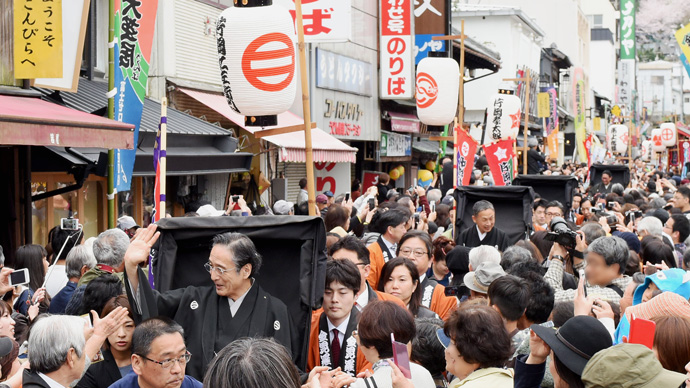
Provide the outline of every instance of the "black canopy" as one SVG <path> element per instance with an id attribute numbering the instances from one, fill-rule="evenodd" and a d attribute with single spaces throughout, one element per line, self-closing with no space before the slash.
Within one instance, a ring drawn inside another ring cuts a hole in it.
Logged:
<path id="1" fill-rule="evenodd" d="M 533 187 L 531 188 L 544 199 L 548 201 L 559 201 L 566 207 L 566 211 L 571 208 L 573 191 L 578 186 L 578 182 L 577 178 L 573 176 L 555 175 L 518 175 L 513 181 L 513 185 Z"/>
<path id="2" fill-rule="evenodd" d="M 208 260 L 214 235 L 226 232 L 238 232 L 246 235 L 253 241 L 263 258 L 263 264 L 256 278 L 262 288 L 285 303 L 298 330 L 301 347 L 296 361 L 298 366 L 304 369 L 307 359 L 307 350 L 312 310 L 321 307 L 324 292 L 326 259 L 325 240 L 325 228 L 321 217 L 295 216 L 258 216 L 254 217 L 206 217 L 164 218 L 157 224 L 161 235 L 154 248 L 155 252 L 153 268 L 156 289 L 162 292 L 192 285 L 200 286 L 212 285 L 209 274 L 204 270 L 204 265 Z"/>
<path id="3" fill-rule="evenodd" d="M 531 228 L 532 218 L 532 203 L 534 199 L 534 192 L 531 187 L 521 186 L 462 186 L 455 189 L 454 196 L 457 203 L 457 214 L 455 222 L 456 231 L 455 236 L 457 242 L 460 232 L 474 225 L 472 218 L 472 206 L 480 200 L 487 200 L 493 204 L 496 214 L 495 226 L 507 234 L 511 244 L 526 238 Z"/>
<path id="4" fill-rule="evenodd" d="M 609 170 L 612 174 L 612 183 L 621 183 L 625 187 L 627 187 L 630 181 L 630 168 L 626 165 L 615 165 L 593 164 L 590 169 L 590 187 L 601 182 L 601 176 L 604 171 Z"/>

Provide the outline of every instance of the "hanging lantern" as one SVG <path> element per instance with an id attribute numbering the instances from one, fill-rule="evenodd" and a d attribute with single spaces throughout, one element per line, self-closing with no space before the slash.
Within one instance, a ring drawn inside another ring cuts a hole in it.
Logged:
<path id="1" fill-rule="evenodd" d="M 228 7 L 219 16 L 216 28 L 217 44 L 223 89 L 229 106 L 235 111 L 245 116 L 245 126 L 266 126 L 277 125 L 277 115 L 289 109 L 293 102 L 296 93 L 295 30 L 293 19 L 287 9 L 273 4 L 271 0 L 244 0 L 235 3 L 234 7 Z"/>
<path id="2" fill-rule="evenodd" d="M 509 94 L 497 94 L 491 98 L 488 106 L 486 126 L 486 132 L 491 140 L 495 141 L 509 139 L 516 139 L 519 132 L 521 112 L 521 101 L 519 97 Z"/>
<path id="3" fill-rule="evenodd" d="M 671 123 L 664 123 L 660 125 L 662 142 L 665 147 L 672 147 L 676 146 L 677 136 L 677 130 L 675 124 Z"/>
<path id="4" fill-rule="evenodd" d="M 661 152 L 665 151 L 666 148 L 663 143 L 662 136 L 662 132 L 661 128 L 654 128 L 651 133 L 652 137 L 651 142 L 652 140 L 652 151 L 655 152 Z"/>
<path id="5" fill-rule="evenodd" d="M 649 140 L 645 140 L 641 143 L 640 156 L 643 161 L 650 161 L 652 158 L 652 142 Z"/>
<path id="6" fill-rule="evenodd" d="M 609 149 L 612 152 L 610 153 L 619 155 L 624 154 L 627 150 L 628 145 L 629 131 L 627 126 L 618 124 L 616 125 L 611 125 L 609 129 L 609 136 L 607 136 L 608 143 Z"/>
<path id="7" fill-rule="evenodd" d="M 416 97 L 417 114 L 421 122 L 430 126 L 445 126 L 452 122 L 458 109 L 459 80 L 460 76 L 458 63 L 453 59 L 448 57 L 445 51 L 429 52 L 428 57 L 421 60 L 417 67 L 415 99 Z"/>

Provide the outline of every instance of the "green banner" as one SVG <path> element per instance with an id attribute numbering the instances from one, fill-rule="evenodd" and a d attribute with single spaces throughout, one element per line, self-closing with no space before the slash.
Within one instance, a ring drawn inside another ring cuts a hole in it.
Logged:
<path id="1" fill-rule="evenodd" d="M 636 4 L 635 0 L 620 0 L 620 59 L 635 59 L 636 52 L 635 51 L 635 22 Z"/>

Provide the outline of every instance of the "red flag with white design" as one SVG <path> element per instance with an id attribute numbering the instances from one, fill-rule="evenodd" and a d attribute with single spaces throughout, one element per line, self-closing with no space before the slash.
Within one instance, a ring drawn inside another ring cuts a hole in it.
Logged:
<path id="1" fill-rule="evenodd" d="M 489 145 L 485 145 L 484 148 L 487 160 L 495 186 L 511 186 L 514 175 L 514 157 L 513 146 L 514 140 L 503 140 Z"/>
<path id="2" fill-rule="evenodd" d="M 472 173 L 476 153 L 478 144 L 466 131 L 457 126 L 456 129 L 458 132 L 458 142 L 456 159 L 455 160 L 457 164 L 457 179 L 458 185 L 469 185 L 470 180 Z"/>

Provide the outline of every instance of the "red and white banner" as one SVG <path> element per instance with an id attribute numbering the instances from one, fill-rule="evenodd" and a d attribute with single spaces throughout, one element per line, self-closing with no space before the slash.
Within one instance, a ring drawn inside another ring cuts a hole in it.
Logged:
<path id="1" fill-rule="evenodd" d="M 302 7 L 304 34 L 305 42 L 310 43 L 333 42 L 345 42 L 351 39 L 351 0 L 302 0 Z M 294 0 L 275 0 L 272 2 L 288 9 L 294 20 L 296 19 L 295 6 Z"/>
<path id="2" fill-rule="evenodd" d="M 458 143 L 456 159 L 457 165 L 457 179 L 458 185 L 469 185 L 470 179 L 472 174 L 478 143 L 465 131 L 458 126 L 455 130 L 458 130 Z"/>
<path id="3" fill-rule="evenodd" d="M 380 99 L 411 99 L 414 95 L 414 84 L 415 80 L 414 69 L 414 50 L 412 32 L 412 0 L 381 0 L 380 21 L 380 52 L 381 84 Z"/>
<path id="4" fill-rule="evenodd" d="M 500 141 L 489 145 L 485 145 L 484 148 L 487 160 L 495 186 L 511 186 L 515 170 L 515 164 L 513 148 L 514 140 L 502 140 Z"/>

